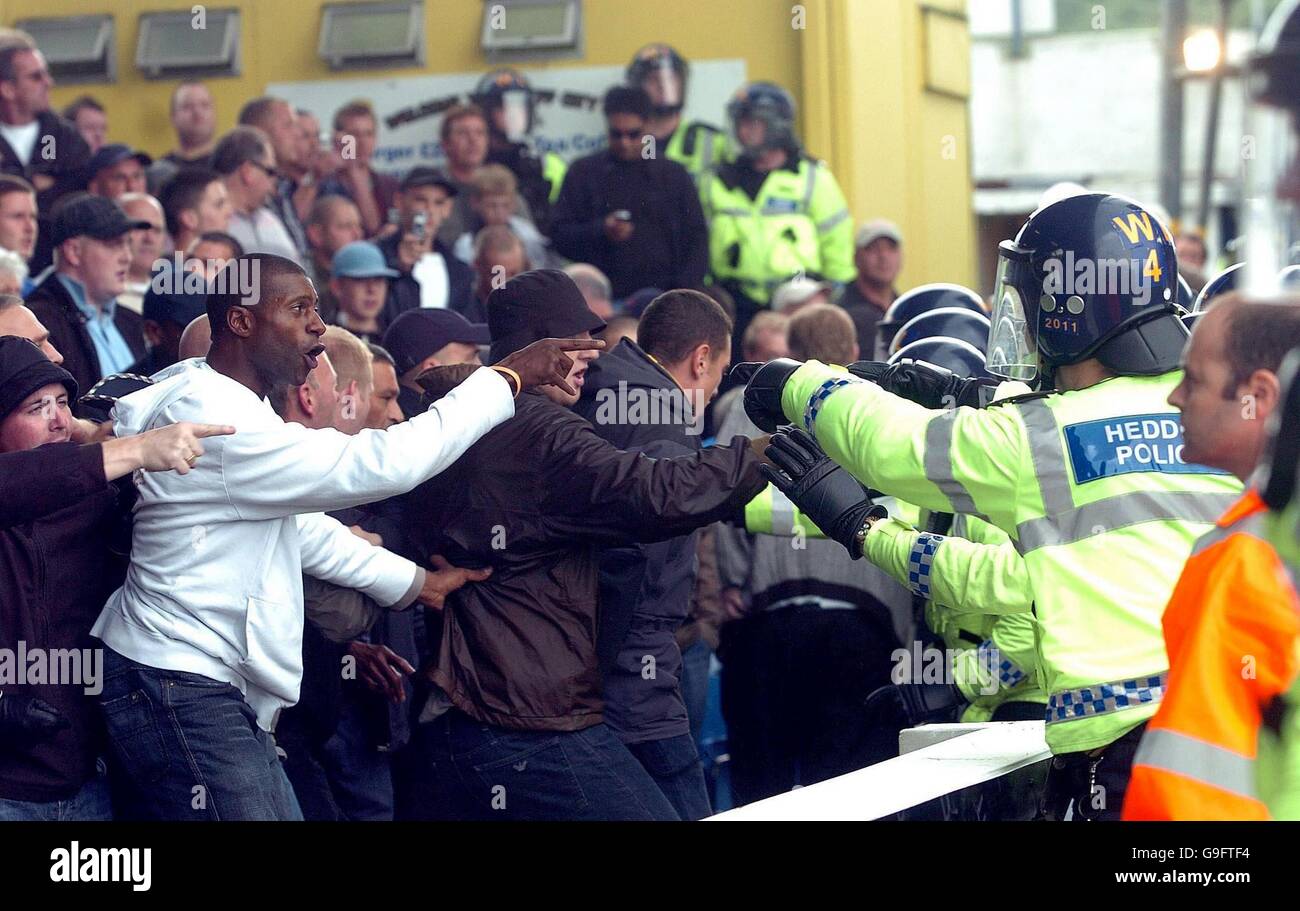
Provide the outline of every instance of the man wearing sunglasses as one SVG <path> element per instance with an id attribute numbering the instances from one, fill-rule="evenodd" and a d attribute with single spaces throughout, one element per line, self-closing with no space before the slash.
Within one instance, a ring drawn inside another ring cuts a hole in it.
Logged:
<path id="1" fill-rule="evenodd" d="M 277 188 L 279 174 L 274 146 L 265 132 L 258 128 L 246 125 L 236 127 L 222 137 L 213 152 L 212 167 L 223 178 L 232 210 L 228 233 L 237 239 L 247 253 L 271 253 L 285 257 L 303 267 L 304 259 L 284 223 L 268 205 Z"/>
<path id="2" fill-rule="evenodd" d="M 708 266 L 708 237 L 702 209 L 689 173 L 681 165 L 668 159 L 646 127 L 653 109 L 649 96 L 639 87 L 616 86 L 607 92 L 602 106 L 607 123 L 608 147 L 571 164 L 552 215 L 552 240 L 557 250 L 566 257 L 595 265 L 610 277 L 615 298 L 623 298 L 644 287 L 676 288 L 700 286 Z"/>

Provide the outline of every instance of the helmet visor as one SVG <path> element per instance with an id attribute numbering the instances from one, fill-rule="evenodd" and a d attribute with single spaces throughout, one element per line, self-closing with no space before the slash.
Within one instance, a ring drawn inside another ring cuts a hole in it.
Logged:
<path id="1" fill-rule="evenodd" d="M 504 92 L 501 97 L 502 119 L 503 131 L 509 141 L 514 142 L 520 142 L 526 137 L 529 125 L 529 93 L 521 89 L 511 89 Z"/>
<path id="2" fill-rule="evenodd" d="M 1029 253 L 1006 241 L 1000 245 L 985 369 L 991 374 L 1011 380 L 1028 382 L 1036 378 L 1039 371 L 1039 360 L 1036 319 L 1029 318 L 1037 311 L 1032 311 L 1023 298 L 1021 289 L 1031 285 L 1029 272 L 1031 267 Z"/>
<path id="3" fill-rule="evenodd" d="M 650 96 L 656 111 L 675 111 L 683 105 L 682 79 L 674 68 L 669 57 L 661 56 L 656 64 L 649 72 L 642 86 Z"/>

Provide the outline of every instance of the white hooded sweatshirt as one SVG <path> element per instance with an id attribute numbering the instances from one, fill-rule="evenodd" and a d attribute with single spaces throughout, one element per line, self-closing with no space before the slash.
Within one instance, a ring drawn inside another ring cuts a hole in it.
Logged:
<path id="1" fill-rule="evenodd" d="M 363 592 L 382 606 L 406 606 L 416 599 L 425 573 L 410 561 L 367 543 L 324 513 L 405 493 L 453 463 L 470 445 L 515 412 L 509 384 L 499 373 L 482 367 L 423 414 L 385 431 L 363 430 L 354 436 L 285 422 L 249 388 L 209 367 L 205 359 L 190 359 L 156 374 L 154 385 L 118 400 L 113 431 L 120 437 L 182 421 L 233 425 L 237 433 L 204 439 L 205 452 L 186 476 L 170 472 L 138 472 L 131 563 L 123 586 L 111 596 L 92 630 L 106 645 L 130 659 L 149 666 L 195 673 L 237 686 L 256 713 L 260 727 L 271 731 L 280 710 L 297 702 L 302 673 L 303 573 Z"/>

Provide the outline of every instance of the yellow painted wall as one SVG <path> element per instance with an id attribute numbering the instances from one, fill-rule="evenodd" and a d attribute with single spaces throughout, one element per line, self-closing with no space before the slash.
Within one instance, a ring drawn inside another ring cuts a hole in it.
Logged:
<path id="1" fill-rule="evenodd" d="M 624 64 L 640 46 L 652 40 L 667 41 L 689 58 L 744 58 L 750 79 L 768 79 L 786 86 L 800 102 L 800 125 L 809 150 L 827 160 L 845 190 L 856 222 L 881 215 L 899 222 L 906 239 L 903 286 L 936 280 L 975 282 L 966 104 L 924 91 L 925 54 L 920 0 L 690 0 L 584 0 L 585 57 L 554 60 L 555 66 Z M 57 108 L 88 90 L 109 109 L 111 137 L 159 154 L 171 146 L 166 104 L 175 82 L 143 79 L 133 65 L 140 12 L 191 8 L 192 3 L 173 0 L 0 0 L 0 22 L 11 25 L 16 19 L 112 13 L 116 21 L 118 77 L 116 84 L 58 86 L 52 96 Z M 208 81 L 217 102 L 219 131 L 233 126 L 239 106 L 271 82 L 364 78 L 366 71 L 331 72 L 316 55 L 322 0 L 216 0 L 211 7 L 238 7 L 242 12 L 243 76 Z M 460 72 L 488 68 L 479 48 L 481 0 L 426 0 L 427 67 L 371 71 L 375 75 L 398 77 L 427 72 Z M 941 54 L 949 67 L 968 70 L 965 45 Z M 965 0 L 933 0 L 928 4 L 963 9 Z M 956 156 L 943 157 L 948 146 Z"/>

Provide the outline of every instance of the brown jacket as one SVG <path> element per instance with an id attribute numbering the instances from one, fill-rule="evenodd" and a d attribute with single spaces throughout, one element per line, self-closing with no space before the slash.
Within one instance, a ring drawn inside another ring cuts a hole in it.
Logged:
<path id="1" fill-rule="evenodd" d="M 598 553 L 601 546 L 665 540 L 738 513 L 765 484 L 745 438 L 688 456 L 663 460 L 620 450 L 596 435 L 588 422 L 536 393 L 526 393 L 518 402 L 516 415 L 478 441 L 452 467 L 413 492 L 407 503 L 411 537 L 422 553 L 439 553 L 456 565 L 493 567 L 493 575 L 486 582 L 469 584 L 448 598 L 429 676 L 460 710 L 485 723 L 523 730 L 573 731 L 602 722 L 601 683 L 595 647 L 598 595 Z"/>

